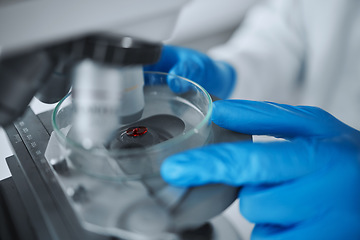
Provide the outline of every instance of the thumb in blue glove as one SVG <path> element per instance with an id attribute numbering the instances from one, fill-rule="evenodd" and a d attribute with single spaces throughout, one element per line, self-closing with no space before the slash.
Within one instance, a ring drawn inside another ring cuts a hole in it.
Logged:
<path id="1" fill-rule="evenodd" d="M 232 66 L 225 62 L 221 61 L 214 61 L 206 55 L 195 50 L 181 47 L 165 45 L 163 48 L 160 60 L 155 65 L 149 65 L 144 67 L 144 71 L 158 71 L 184 77 L 198 83 L 210 93 L 222 99 L 229 97 L 234 87 L 236 79 L 236 73 Z M 186 86 L 179 85 L 174 78 L 169 77 L 169 84 L 175 92 L 179 92 L 186 91 Z"/>
<path id="2" fill-rule="evenodd" d="M 270 135 L 287 139 L 287 141 L 264 143 L 256 143 L 244 142 L 218 144 L 178 154 L 167 159 L 162 165 L 161 174 L 166 181 L 173 185 L 186 186 L 202 185 L 209 183 L 223 183 L 236 186 L 244 186 L 240 192 L 240 209 L 245 218 L 254 223 L 255 227 L 252 234 L 252 239 L 360 239 L 360 132 L 344 124 L 326 112 L 318 108 L 303 106 L 292 106 L 273 103 L 247 101 L 242 100 L 216 101 L 212 121 L 223 127 L 244 133 L 258 135 Z"/>

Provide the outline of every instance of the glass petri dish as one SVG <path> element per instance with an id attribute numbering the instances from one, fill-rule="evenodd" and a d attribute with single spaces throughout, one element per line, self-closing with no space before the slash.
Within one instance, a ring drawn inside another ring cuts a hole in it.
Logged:
<path id="1" fill-rule="evenodd" d="M 144 78 L 145 84 L 143 89 L 144 93 L 145 105 L 141 118 L 133 124 L 120 124 L 114 132 L 114 138 L 105 146 L 87 147 L 73 132 L 74 106 L 71 93 L 59 102 L 52 115 L 52 124 L 62 152 L 68 161 L 71 167 L 84 173 L 101 179 L 118 181 L 135 180 L 151 177 L 159 176 L 160 166 L 164 159 L 172 154 L 192 148 L 202 146 L 212 141 L 211 123 L 212 103 L 210 95 L 198 84 L 182 77 L 159 72 L 144 72 Z"/>

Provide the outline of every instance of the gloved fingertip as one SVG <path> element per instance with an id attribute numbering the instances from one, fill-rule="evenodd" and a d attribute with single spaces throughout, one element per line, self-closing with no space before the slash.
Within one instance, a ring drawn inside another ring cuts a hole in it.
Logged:
<path id="1" fill-rule="evenodd" d="M 212 104 L 212 111 L 211 120 L 214 121 L 215 115 L 215 114 L 217 111 L 217 106 L 216 108 L 217 104 L 217 101 L 214 101 Z"/>
<path id="2" fill-rule="evenodd" d="M 170 184 L 178 186 L 188 186 L 191 181 L 190 176 L 189 178 L 188 171 L 186 165 L 187 160 L 185 159 L 178 158 L 176 155 L 165 160 L 162 165 L 160 171 L 161 175 L 164 180 Z"/>
<path id="3" fill-rule="evenodd" d="M 219 100 L 214 102 L 213 101 L 212 116 L 212 121 L 213 121 L 217 124 L 221 122 L 221 119 L 225 118 L 228 116 L 224 114 L 222 110 L 223 108 L 223 104 L 221 103 L 225 100 Z"/>
<path id="4" fill-rule="evenodd" d="M 167 81 L 170 88 L 173 92 L 180 94 L 187 92 L 190 88 L 190 83 L 183 79 L 179 77 L 178 73 L 182 72 L 181 67 L 182 66 L 177 65 L 169 71 L 169 74 L 167 78 Z"/>
<path id="5" fill-rule="evenodd" d="M 215 110 L 216 106 L 218 103 L 217 102 L 219 101 L 214 101 L 212 105 L 213 109 L 214 110 Z"/>

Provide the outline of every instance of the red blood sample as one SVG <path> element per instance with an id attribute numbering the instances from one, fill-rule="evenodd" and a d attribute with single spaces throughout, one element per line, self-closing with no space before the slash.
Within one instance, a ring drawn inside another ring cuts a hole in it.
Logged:
<path id="1" fill-rule="evenodd" d="M 127 129 L 126 132 L 127 136 L 134 137 L 142 136 L 143 135 L 148 132 L 148 129 L 147 128 L 143 126 L 138 126 L 140 127 L 132 127 Z"/>

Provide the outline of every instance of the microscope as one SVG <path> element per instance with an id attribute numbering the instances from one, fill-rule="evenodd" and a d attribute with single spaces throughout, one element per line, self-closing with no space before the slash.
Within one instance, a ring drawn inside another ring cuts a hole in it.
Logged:
<path id="1" fill-rule="evenodd" d="M 90 74 L 85 71 L 92 71 L 92 74 L 106 74 L 106 68 L 117 66 L 125 68 L 127 72 L 137 72 L 142 71 L 142 65 L 154 63 L 159 58 L 161 51 L 161 41 L 169 37 L 176 21 L 179 10 L 186 1 L 175 1 L 171 3 L 164 1 L 149 2 L 145 1 L 133 1 L 129 3 L 122 1 L 108 1 L 104 2 L 94 1 L 79 2 L 73 3 L 69 1 L 65 3 L 58 1 L 51 2 L 38 0 L 32 1 L 18 1 L 2 2 L 0 19 L 1 41 L 0 55 L 1 59 L 1 73 L 0 126 L 7 125 L 22 114 L 34 95 L 44 103 L 56 103 L 67 94 L 72 84 L 81 81 L 73 78 L 81 78 Z M 122 70 L 117 73 L 121 79 Z M 142 107 L 138 106 L 135 112 Z M 108 89 L 114 88 L 108 85 Z M 89 80 L 89 85 L 93 82 Z"/>
<path id="2" fill-rule="evenodd" d="M 178 76 L 170 76 L 164 73 L 143 72 L 143 65 L 155 63 L 160 57 L 162 46 L 161 42 L 170 36 L 181 8 L 189 1 L 185 0 L 156 0 L 150 1 L 96 0 L 66 1 L 44 0 L 18 0 L 0 2 L 0 125 L 5 127 L 15 154 L 6 159 L 13 177 L 0 183 L 1 202 L 8 209 L 2 214 L 6 219 L 6 227 L 2 237 L 13 239 L 106 239 L 146 240 L 240 239 L 233 226 L 219 214 L 235 200 L 239 189 L 234 187 L 217 184 L 186 189 L 167 185 L 160 177 L 159 166 L 167 156 L 190 148 L 218 142 L 248 140 L 252 137 L 225 130 L 211 123 L 211 98 L 201 86 Z M 36 114 L 27 106 L 34 96 L 45 103 L 58 103 L 54 111 Z M 175 87 L 180 84 L 186 88 L 180 91 Z"/>

